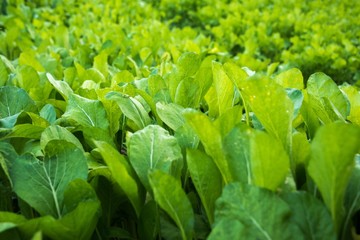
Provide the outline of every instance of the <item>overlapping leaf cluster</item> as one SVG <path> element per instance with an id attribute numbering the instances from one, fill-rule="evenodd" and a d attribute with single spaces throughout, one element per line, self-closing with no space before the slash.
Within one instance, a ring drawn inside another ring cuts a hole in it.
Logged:
<path id="1" fill-rule="evenodd" d="M 340 87 L 326 74 L 318 72 L 305 79 L 297 67 L 275 73 L 276 64 L 269 65 L 266 72 L 255 72 L 243 66 L 241 61 L 222 56 L 216 48 L 222 43 L 212 41 L 204 34 L 197 34 L 195 28 L 177 28 L 156 20 L 164 7 L 172 1 L 163 1 L 155 13 L 149 3 L 110 1 L 106 4 L 95 1 L 69 1 L 46 3 L 39 0 L 27 5 L 8 1 L 7 14 L 1 17 L 6 29 L 1 36 L 7 39 L 0 48 L 3 54 L 0 62 L 0 239 L 266 239 L 349 239 L 356 234 L 356 220 L 360 206 L 360 162 L 360 93 L 358 87 L 344 83 Z"/>

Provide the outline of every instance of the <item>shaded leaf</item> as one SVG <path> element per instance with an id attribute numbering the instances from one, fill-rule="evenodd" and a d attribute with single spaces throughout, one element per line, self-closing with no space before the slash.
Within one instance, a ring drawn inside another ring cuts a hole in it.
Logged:
<path id="1" fill-rule="evenodd" d="M 176 224 L 180 230 L 182 239 L 192 239 L 194 224 L 194 214 L 190 202 L 182 188 L 179 181 L 170 175 L 159 170 L 155 170 L 151 172 L 150 171 L 149 176 L 150 184 L 155 196 L 155 201 L 159 204 L 161 208 L 165 210 Z"/>
<path id="2" fill-rule="evenodd" d="M 318 130 L 311 144 L 311 158 L 308 165 L 308 172 L 318 187 L 325 203 L 331 213 L 335 226 L 336 233 L 339 233 L 341 224 L 342 224 L 344 215 L 343 208 L 343 202 L 345 191 L 351 176 L 354 166 L 354 156 L 359 151 L 360 141 L 360 130 L 357 126 L 341 123 L 333 123 L 322 127 Z"/>

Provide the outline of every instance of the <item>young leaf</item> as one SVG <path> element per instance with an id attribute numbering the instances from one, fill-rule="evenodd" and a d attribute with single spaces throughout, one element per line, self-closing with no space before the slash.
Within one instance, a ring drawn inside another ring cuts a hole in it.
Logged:
<path id="1" fill-rule="evenodd" d="M 216 202 L 215 217 L 215 228 L 221 221 L 230 219 L 238 221 L 248 229 L 248 234 L 241 237 L 245 239 L 265 239 L 269 240 L 274 239 L 291 239 L 296 236 L 300 239 L 304 239 L 299 233 L 297 226 L 289 224 L 291 214 L 289 206 L 274 193 L 268 190 L 251 185 L 236 182 L 226 185 L 221 196 Z M 236 224 L 240 231 L 242 227 Z"/>
<path id="2" fill-rule="evenodd" d="M 151 187 L 154 193 L 155 200 L 160 206 L 169 215 L 179 228 L 181 233 L 182 239 L 192 239 L 194 228 L 194 215 L 191 204 L 180 184 L 180 182 L 170 175 L 159 170 L 155 170 L 149 173 L 149 179 Z"/>
<path id="3" fill-rule="evenodd" d="M 294 109 L 293 103 L 289 98 L 283 88 L 266 77 L 254 77 L 245 82 L 242 91 L 244 97 L 254 113 L 269 134 L 280 140 L 287 152 L 290 153 L 291 145 L 292 122 Z"/>
<path id="4" fill-rule="evenodd" d="M 277 139 L 275 139 L 270 135 L 265 132 L 255 131 L 253 136 L 251 140 L 251 145 L 250 149 L 251 153 L 251 170 L 254 184 L 261 187 L 267 188 L 271 190 L 276 190 L 279 185 L 284 181 L 289 171 L 290 163 L 289 158 L 282 145 Z"/>
<path id="5" fill-rule="evenodd" d="M 349 114 L 350 109 L 349 104 L 347 100 L 338 87 L 334 81 L 328 76 L 323 73 L 313 73 L 309 78 L 307 85 L 307 91 L 309 95 L 309 101 L 312 108 L 314 108 L 315 112 L 320 120 L 326 124 L 338 120 L 344 121 Z"/>
<path id="6" fill-rule="evenodd" d="M 201 201 L 203 205 L 210 224 L 214 223 L 214 218 L 215 200 L 221 195 L 222 187 L 222 178 L 220 173 L 213 161 L 209 156 L 202 152 L 198 150 L 193 150 L 187 149 L 187 163 L 191 178 L 200 197 Z"/>
<path id="7" fill-rule="evenodd" d="M 285 88 L 303 89 L 304 89 L 304 85 L 303 76 L 300 70 L 296 68 L 292 68 L 288 70 L 280 73 L 275 78 L 276 83 L 277 83 Z"/>
<path id="8" fill-rule="evenodd" d="M 326 239 L 333 240 L 337 239 L 336 236 L 333 223 L 329 212 L 326 208 L 323 203 L 311 195 L 305 192 L 295 192 L 289 193 L 289 192 L 282 195 L 282 199 L 288 203 L 292 211 L 293 219 L 290 223 L 294 223 L 299 226 L 303 236 L 307 239 L 312 239 L 317 240 Z"/>
<path id="9" fill-rule="evenodd" d="M 103 158 L 111 173 L 116 182 L 124 192 L 130 201 L 136 212 L 139 217 L 143 203 L 144 197 L 144 192 L 141 185 L 138 181 L 136 174 L 126 159 L 116 150 L 110 145 L 105 142 L 101 142 L 97 141 L 95 144 Z"/>
<path id="10" fill-rule="evenodd" d="M 348 120 L 357 125 L 360 126 L 360 93 L 356 87 L 355 86 L 347 85 L 346 86 L 342 86 L 341 89 L 346 95 L 349 100 L 350 104 L 350 113 L 348 117 Z"/>
<path id="11" fill-rule="evenodd" d="M 167 131 L 159 126 L 155 125 L 149 125 L 143 129 L 134 133 L 131 137 L 128 144 L 128 150 L 130 162 L 140 179 L 142 183 L 149 192 L 151 190 L 148 178 L 148 174 L 149 170 L 156 169 L 162 170 L 162 171 L 172 175 L 176 178 L 180 177 L 183 164 L 181 150 L 175 137 L 169 135 Z"/>
<path id="12" fill-rule="evenodd" d="M 63 207 L 63 195 L 66 187 L 71 181 L 78 178 L 83 179 L 87 179 L 87 169 L 86 158 L 81 150 L 71 143 L 60 140 L 53 140 L 48 143 L 45 148 L 45 156 L 44 160 L 40 160 L 29 154 L 18 157 L 12 164 L 10 171 L 10 176 L 14 186 L 13 188 L 16 194 L 28 203 L 42 215 L 51 215 L 55 217 L 62 218 L 61 212 Z"/>
<path id="13" fill-rule="evenodd" d="M 345 190 L 351 176 L 352 171 L 354 167 L 354 156 L 359 151 L 360 141 L 360 130 L 357 126 L 341 123 L 333 123 L 319 128 L 311 144 L 311 158 L 308 165 L 308 172 L 320 190 L 323 200 L 330 211 L 335 225 L 336 232 L 339 233 L 341 224 L 342 224 L 344 215 L 343 208 L 343 202 Z"/>
<path id="14" fill-rule="evenodd" d="M 106 99 L 114 100 L 119 106 L 124 115 L 133 121 L 136 125 L 138 129 L 142 129 L 143 128 L 151 123 L 151 119 L 148 114 L 143 105 L 135 98 L 127 96 L 117 92 L 111 92 L 106 95 Z"/>
<path id="15" fill-rule="evenodd" d="M 226 184 L 227 183 L 233 180 L 229 166 L 228 162 L 225 157 L 223 149 L 221 133 L 219 131 L 210 120 L 206 115 L 198 112 L 185 112 L 184 115 L 187 122 L 197 134 L 199 138 L 204 146 L 206 153 L 211 156 L 218 168 Z"/>
<path id="16" fill-rule="evenodd" d="M 217 102 L 219 109 L 219 115 L 221 115 L 233 106 L 234 91 L 234 87 L 235 85 L 233 83 L 226 74 L 223 67 L 220 63 L 214 62 L 213 63 L 212 67 L 213 75 L 213 82 L 217 96 Z"/>
<path id="17" fill-rule="evenodd" d="M 53 86 L 62 96 L 65 100 L 69 100 L 68 99 L 73 93 L 73 91 L 66 81 L 55 80 L 53 76 L 49 73 L 46 74 L 46 75 L 49 81 Z"/>
<path id="18" fill-rule="evenodd" d="M 106 114 L 106 112 L 101 102 L 97 100 L 91 100 L 72 93 L 69 97 L 68 103 L 66 111 L 63 115 L 64 118 L 70 119 L 76 122 L 82 126 L 86 128 L 99 128 L 108 132 L 109 128 L 109 123 Z"/>
<path id="19" fill-rule="evenodd" d="M 156 107 L 157 111 L 162 121 L 168 126 L 175 131 L 179 128 L 184 125 L 185 121 L 184 116 L 183 118 L 182 111 L 185 109 L 179 105 L 172 103 L 168 104 L 164 104 L 159 102 L 156 105 Z"/>
<path id="20" fill-rule="evenodd" d="M 83 147 L 79 140 L 69 131 L 67 129 L 57 125 L 54 125 L 47 128 L 42 132 L 40 142 L 41 148 L 44 149 L 48 142 L 49 142 L 56 139 L 57 140 L 63 140 L 73 144 L 77 147 L 83 151 L 84 151 Z"/>
<path id="21" fill-rule="evenodd" d="M 252 171 L 251 154 L 250 141 L 252 134 L 252 129 L 244 124 L 239 124 L 233 128 L 227 136 L 225 136 L 223 145 L 225 154 L 228 161 L 230 171 L 234 180 L 239 182 L 251 184 L 253 180 L 252 179 Z"/>

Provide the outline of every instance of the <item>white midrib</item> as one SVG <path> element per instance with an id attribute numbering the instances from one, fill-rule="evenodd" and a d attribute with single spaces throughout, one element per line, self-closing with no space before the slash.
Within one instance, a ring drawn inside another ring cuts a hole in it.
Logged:
<path id="1" fill-rule="evenodd" d="M 55 190 L 51 181 L 51 179 L 44 165 L 44 163 L 42 166 L 45 173 L 47 179 L 49 183 L 50 188 L 52 193 L 55 205 L 58 216 L 59 218 L 63 217 L 61 215 L 61 213 L 57 197 L 56 192 L 56 190 Z"/>
<path id="2" fill-rule="evenodd" d="M 251 220 L 254 224 L 261 232 L 266 238 L 266 239 L 271 240 L 273 239 L 268 235 L 268 234 L 258 223 L 253 217 L 250 217 Z"/>

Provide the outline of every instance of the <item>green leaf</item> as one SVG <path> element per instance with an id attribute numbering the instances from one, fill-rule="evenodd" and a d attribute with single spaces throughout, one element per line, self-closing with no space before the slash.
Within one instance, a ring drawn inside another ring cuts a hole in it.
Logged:
<path id="1" fill-rule="evenodd" d="M 106 98 L 112 100 L 116 101 L 124 115 L 135 123 L 138 129 L 141 129 L 150 124 L 151 124 L 151 119 L 148 114 L 143 105 L 135 98 L 127 96 L 117 92 L 111 92 L 107 94 Z"/>
<path id="2" fill-rule="evenodd" d="M 56 118 L 56 111 L 54 106 L 50 104 L 46 104 L 40 111 L 39 113 L 40 117 L 44 118 L 46 120 L 51 124 L 53 124 L 55 122 Z"/>
<path id="3" fill-rule="evenodd" d="M 81 150 L 71 143 L 61 140 L 53 140 L 48 143 L 45 148 L 45 156 L 44 160 L 40 160 L 29 154 L 24 155 L 16 159 L 12 164 L 10 171 L 10 175 L 14 186 L 13 188 L 16 194 L 28 203 L 42 215 L 51 215 L 60 218 L 62 217 L 63 199 L 63 195 L 66 187 L 71 181 L 78 178 L 83 179 L 87 179 L 87 169 L 86 158 Z"/>
<path id="4" fill-rule="evenodd" d="M 186 155 L 188 167 L 192 181 L 200 197 L 201 201 L 203 205 L 210 224 L 214 223 L 214 218 L 215 200 L 221 195 L 222 187 L 222 178 L 220 173 L 213 161 L 209 156 L 202 152 L 198 150 L 192 150 L 188 149 Z"/>
<path id="5" fill-rule="evenodd" d="M 209 240 L 230 239 L 243 239 L 246 235 L 247 239 L 256 239 L 257 236 L 255 234 L 251 235 L 251 231 L 250 233 L 247 228 L 239 221 L 235 219 L 229 218 L 230 219 L 223 218 L 225 219 L 220 220 L 212 230 L 210 234 L 207 239 Z"/>
<path id="6" fill-rule="evenodd" d="M 345 193 L 344 206 L 345 204 L 346 215 L 342 229 L 341 238 L 343 240 L 347 239 L 351 239 L 351 234 L 352 220 L 356 212 L 360 210 L 360 155 L 357 155 L 356 164 L 351 176 L 350 180 Z"/>
<path id="7" fill-rule="evenodd" d="M 19 115 L 24 111 L 30 111 L 35 108 L 35 104 L 33 100 L 29 96 L 25 90 L 18 88 L 10 86 L 0 87 L 0 127 L 11 128 L 14 126 Z"/>
<path id="8" fill-rule="evenodd" d="M 134 133 L 131 137 L 128 143 L 128 151 L 130 162 L 139 177 L 140 180 L 145 187 L 147 191 L 151 190 L 148 178 L 148 174 L 149 170 L 156 169 L 162 170 L 162 171 L 172 175 L 176 178 L 179 178 L 182 170 L 183 162 L 181 150 L 175 137 L 169 135 L 167 131 L 159 126 L 155 125 L 149 125 L 143 129 Z"/>
<path id="9" fill-rule="evenodd" d="M 334 81 L 328 76 L 323 73 L 313 73 L 309 78 L 307 85 L 307 91 L 309 95 L 309 102 L 311 106 L 314 110 L 319 119 L 325 124 L 338 120 L 346 121 L 345 120 L 349 114 L 350 108 L 349 104 L 346 98 L 342 93 Z"/>
<path id="10" fill-rule="evenodd" d="M 90 239 L 95 229 L 98 220 L 100 216 L 100 203 L 97 197 L 95 192 L 89 184 L 84 180 L 80 179 L 76 179 L 71 182 L 65 190 L 64 195 L 64 204 L 66 209 L 65 212 L 69 212 L 63 216 L 59 221 L 60 223 L 68 228 L 72 230 L 73 239 L 81 239 L 83 240 Z"/>
<path id="11" fill-rule="evenodd" d="M 357 126 L 341 123 L 333 123 L 322 127 L 318 130 L 311 144 L 311 158 L 308 167 L 308 172 L 320 190 L 323 200 L 330 211 L 334 222 L 336 232 L 339 233 L 341 224 L 342 224 L 344 215 L 343 208 L 343 202 L 345 191 L 349 181 L 354 165 L 354 156 L 359 151 L 360 141 L 360 130 Z"/>
<path id="12" fill-rule="evenodd" d="M 200 101 L 200 89 L 197 83 L 198 82 L 195 82 L 193 77 L 186 77 L 181 80 L 178 85 L 176 89 L 174 101 L 175 103 L 184 107 L 190 107 L 194 108 L 198 106 Z"/>
<path id="13" fill-rule="evenodd" d="M 300 70 L 296 68 L 292 68 L 290 69 L 285 71 L 278 74 L 275 78 L 276 83 L 277 83 L 285 88 L 304 89 L 304 83 L 303 76 Z"/>
<path id="14" fill-rule="evenodd" d="M 45 128 L 41 126 L 37 126 L 32 124 L 20 124 L 16 125 L 12 128 L 10 133 L 1 139 L 14 138 L 25 138 L 40 139 L 40 137 Z"/>
<path id="15" fill-rule="evenodd" d="M 146 203 L 142 209 L 139 219 L 139 237 L 142 239 L 155 239 L 159 231 L 159 227 L 158 212 L 157 214 L 158 209 L 155 201 L 151 200 Z"/>
<path id="16" fill-rule="evenodd" d="M 69 97 L 68 103 L 66 111 L 63 115 L 64 118 L 70 119 L 76 122 L 82 126 L 86 128 L 99 128 L 108 132 L 109 128 L 109 124 L 104 106 L 102 104 L 99 100 L 92 100 L 79 96 L 75 94 L 71 94 Z"/>
<path id="17" fill-rule="evenodd" d="M 293 117 L 294 107 L 292 102 L 287 95 L 285 90 L 280 86 L 266 77 L 256 76 L 247 81 L 242 90 L 243 95 L 258 119 L 265 128 L 268 133 L 277 139 L 280 140 L 287 152 L 290 153 L 291 145 L 292 121 Z"/>
<path id="18" fill-rule="evenodd" d="M 353 123 L 359 126 L 360 126 L 360 94 L 357 88 L 353 86 L 349 85 L 345 85 L 347 86 L 342 86 L 341 89 L 346 95 L 350 103 L 350 113 L 347 119 L 351 121 Z"/>
<path id="19" fill-rule="evenodd" d="M 116 182 L 119 186 L 124 192 L 130 201 L 136 212 L 139 217 L 140 214 L 144 199 L 144 192 L 136 174 L 126 159 L 116 150 L 110 145 L 105 142 L 101 142 L 97 141 L 95 144 L 103 158 L 111 173 Z"/>
<path id="20" fill-rule="evenodd" d="M 66 81 L 55 80 L 53 76 L 49 73 L 46 74 L 46 75 L 49 81 L 53 86 L 62 96 L 65 100 L 69 100 L 68 99 L 73 93 L 73 91 Z"/>
<path id="21" fill-rule="evenodd" d="M 78 138 L 77 138 L 69 131 L 67 129 L 57 125 L 54 125 L 47 128 L 43 131 L 41 135 L 40 144 L 42 149 L 45 149 L 45 147 L 48 143 L 49 142 L 53 140 L 62 140 L 73 144 L 77 147 L 83 151 L 84 151 L 83 147 Z"/>
<path id="22" fill-rule="evenodd" d="M 160 206 L 173 220 L 179 228 L 181 232 L 182 239 L 192 239 L 193 232 L 194 228 L 194 214 L 190 202 L 182 188 L 179 181 L 170 175 L 159 170 L 155 170 L 149 173 L 149 178 L 151 187 L 154 193 L 155 200 Z"/>
<path id="23" fill-rule="evenodd" d="M 9 167 L 14 160 L 18 157 L 18 155 L 13 146 L 9 143 L 2 141 L 0 141 L 0 167 L 4 172 L 9 181 L 11 181 L 10 175 L 9 172 Z"/>
<path id="24" fill-rule="evenodd" d="M 252 134 L 252 129 L 244 124 L 239 124 L 233 128 L 227 136 L 225 136 L 223 145 L 225 154 L 228 161 L 230 171 L 234 180 L 239 182 L 251 184 L 253 180 L 252 179 L 252 171 L 251 154 L 250 141 Z"/>
<path id="25" fill-rule="evenodd" d="M 175 131 L 185 124 L 185 120 L 182 114 L 184 108 L 181 106 L 173 103 L 165 104 L 158 102 L 156 106 L 157 111 L 162 121 L 168 126 Z"/>
<path id="26" fill-rule="evenodd" d="M 253 181 L 254 184 L 261 187 L 267 188 L 271 190 L 276 190 L 279 185 L 283 183 L 289 171 L 290 164 L 288 156 L 281 143 L 276 139 L 272 136 L 264 132 L 259 131 L 255 131 L 253 136 L 251 140 L 251 145 L 250 149 L 251 153 L 251 169 Z"/>
<path id="27" fill-rule="evenodd" d="M 299 236 L 299 239 L 303 239 L 301 235 L 298 235 L 298 228 L 288 222 L 290 220 L 291 214 L 289 206 L 274 193 L 268 190 L 254 186 L 240 183 L 231 183 L 226 186 L 225 187 L 221 196 L 216 202 L 215 217 L 215 227 L 223 221 L 229 219 L 238 221 L 247 228 L 248 234 L 246 235 L 242 235 L 242 238 L 247 239 L 291 239 L 295 236 Z M 240 224 L 236 224 L 237 229 L 241 230 Z"/>
<path id="28" fill-rule="evenodd" d="M 336 236 L 333 223 L 330 214 L 322 202 L 317 199 L 311 195 L 305 192 L 295 192 L 289 193 L 290 192 L 282 194 L 282 199 L 288 203 L 292 211 L 293 219 L 290 223 L 294 223 L 299 226 L 303 236 L 307 239 L 319 240 L 326 239 L 333 240 L 337 239 Z"/>
<path id="29" fill-rule="evenodd" d="M 207 154 L 212 157 L 220 172 L 226 184 L 227 183 L 233 180 L 227 159 L 225 157 L 224 150 L 223 152 L 222 137 L 220 132 L 205 114 L 191 111 L 184 113 L 185 118 L 187 122 L 197 134 L 203 145 Z"/>
<path id="30" fill-rule="evenodd" d="M 223 67 L 220 63 L 214 62 L 213 63 L 212 67 L 213 75 L 213 82 L 217 96 L 217 103 L 218 107 L 219 115 L 221 115 L 233 106 L 234 102 L 233 103 L 234 97 L 234 87 L 235 85 L 233 83 L 226 74 Z"/>
<path id="31" fill-rule="evenodd" d="M 45 70 L 43 66 L 41 64 L 36 58 L 35 53 L 35 51 L 27 51 L 21 53 L 18 60 L 20 65 L 27 65 L 33 67 L 36 71 L 40 72 L 44 72 Z"/>

